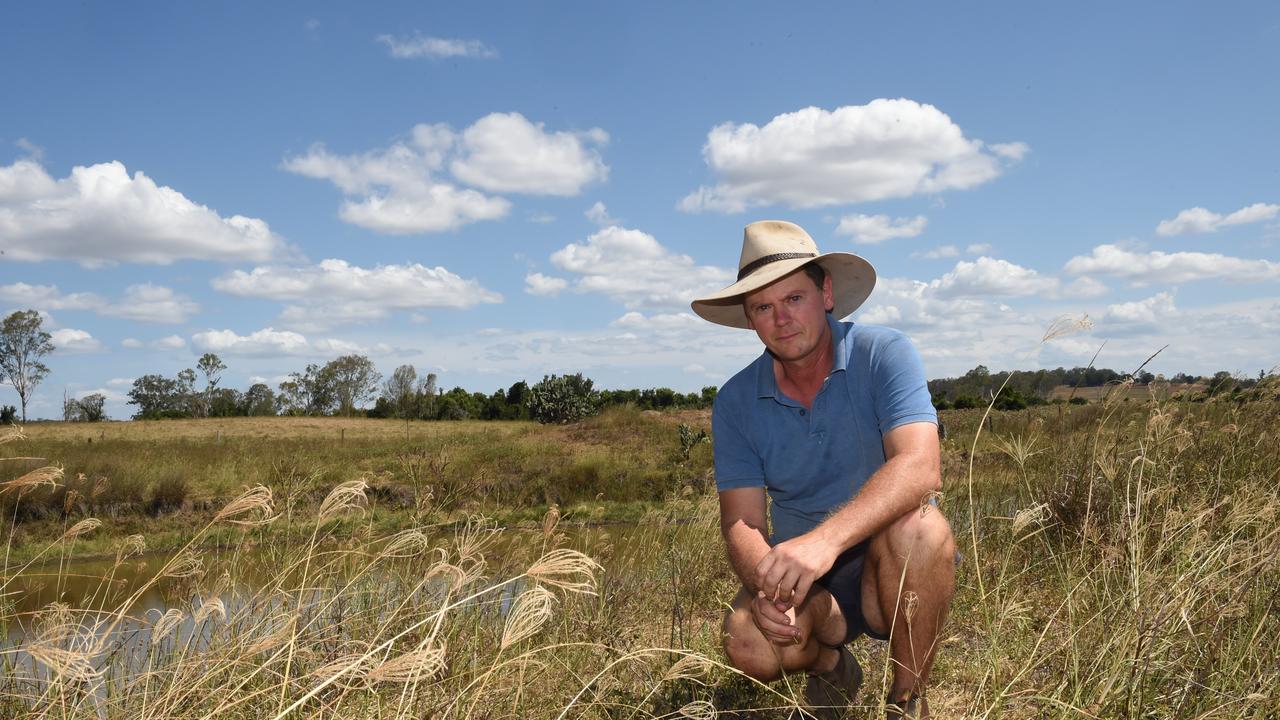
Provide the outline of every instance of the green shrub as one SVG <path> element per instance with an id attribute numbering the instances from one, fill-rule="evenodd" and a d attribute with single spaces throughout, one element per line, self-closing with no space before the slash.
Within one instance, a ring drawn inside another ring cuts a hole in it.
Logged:
<path id="1" fill-rule="evenodd" d="M 593 388 L 593 382 L 579 373 L 572 375 L 548 375 L 528 390 L 528 405 L 531 417 L 541 423 L 546 424 L 554 423 L 561 424 L 575 422 L 596 413 L 599 408 L 599 395 Z"/>

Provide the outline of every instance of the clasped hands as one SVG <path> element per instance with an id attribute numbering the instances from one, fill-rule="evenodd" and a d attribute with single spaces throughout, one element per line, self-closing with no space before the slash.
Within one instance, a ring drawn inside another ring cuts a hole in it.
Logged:
<path id="1" fill-rule="evenodd" d="M 792 645 L 803 641 L 794 620 L 795 611 L 806 599 L 814 582 L 828 571 L 834 563 L 840 549 L 809 533 L 773 546 L 755 567 L 755 577 L 757 592 L 750 605 L 754 622 L 768 640 L 779 645 Z"/>

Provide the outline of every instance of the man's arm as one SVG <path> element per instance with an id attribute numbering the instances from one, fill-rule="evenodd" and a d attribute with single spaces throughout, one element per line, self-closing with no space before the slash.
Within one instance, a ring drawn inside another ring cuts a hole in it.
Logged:
<path id="1" fill-rule="evenodd" d="M 755 581 L 754 569 L 770 551 L 767 536 L 767 512 L 765 488 L 750 487 L 727 490 L 719 492 L 722 532 L 731 564 L 744 586 L 752 595 L 750 609 L 753 622 L 768 640 L 779 645 L 792 645 L 796 640 L 799 633 L 785 607 L 768 600 Z"/>
<path id="2" fill-rule="evenodd" d="M 940 452 L 935 423 L 919 422 L 895 427 L 882 437 L 886 461 L 869 479 L 856 496 L 808 533 L 774 546 L 759 562 L 752 573 L 755 584 L 772 598 L 794 606 L 804 601 L 814 581 L 829 570 L 840 553 L 871 537 L 911 510 L 918 507 L 929 493 L 940 489 Z"/>
<path id="3" fill-rule="evenodd" d="M 745 587 L 754 594 L 760 589 L 754 573 L 756 566 L 771 551 L 767 539 L 767 510 L 765 489 L 761 487 L 748 487 L 721 491 L 719 495 L 721 528 L 731 565 Z"/>

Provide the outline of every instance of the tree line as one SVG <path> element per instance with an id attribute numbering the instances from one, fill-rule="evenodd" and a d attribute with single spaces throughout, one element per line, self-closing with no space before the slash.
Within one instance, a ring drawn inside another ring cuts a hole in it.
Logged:
<path id="1" fill-rule="evenodd" d="M 342 356 L 323 364 L 308 364 L 303 370 L 292 373 L 273 390 L 264 383 L 255 383 L 245 391 L 219 386 L 221 374 L 227 367 L 215 353 L 205 353 L 194 367 L 180 371 L 174 378 L 152 373 L 135 379 L 128 395 L 130 404 L 138 407 L 133 419 L 252 416 L 330 416 L 441 420 L 511 420 L 532 419 L 544 422 L 568 422 L 593 414 L 605 406 L 630 403 L 644 409 L 707 408 L 714 399 L 716 388 L 708 386 L 696 393 L 681 393 L 668 388 L 617 390 L 598 390 L 583 374 L 547 376 L 533 386 L 522 380 L 491 393 L 471 392 L 459 386 L 443 391 L 434 372 L 420 375 L 413 365 L 400 365 L 385 380 L 369 357 L 354 354 Z M 82 414 L 67 419 L 93 419 Z"/>
<path id="2" fill-rule="evenodd" d="M 195 364 L 171 377 L 152 373 L 136 379 L 128 393 L 129 403 L 138 407 L 134 419 L 294 415 L 330 415 L 433 420 L 464 420 L 534 419 L 544 422 L 566 422 L 582 418 L 610 405 L 632 404 L 642 409 L 707 408 L 713 403 L 717 387 L 708 386 L 695 393 L 683 393 L 667 388 L 596 390 L 592 381 L 582 375 L 549 375 L 532 385 L 522 380 L 488 394 L 457 387 L 441 390 L 435 372 L 420 376 L 412 365 L 400 365 L 385 381 L 369 357 L 350 354 L 292 373 L 273 390 L 267 383 L 255 383 L 244 391 L 221 386 L 222 373 L 228 368 L 215 353 L 204 353 Z M 997 409 L 1019 409 L 1048 402 L 1055 387 L 1096 387 L 1131 379 L 1139 385 L 1163 379 L 1143 369 L 1130 373 L 1095 367 L 992 372 L 980 364 L 960 377 L 931 380 L 927 386 L 938 409 L 984 407 L 1003 385 L 995 402 Z M 11 312 L 0 324 L 0 383 L 11 385 L 19 397 L 22 422 L 26 422 L 28 401 L 50 371 L 42 360 L 55 349 L 37 310 Z M 1166 379 L 1172 384 L 1203 387 L 1203 397 L 1239 396 L 1273 375 L 1260 371 L 1256 379 L 1221 371 L 1207 377 L 1180 373 Z M 64 397 L 63 420 L 92 422 L 106 419 L 104 395 L 95 392 L 78 398 Z M 0 407 L 0 425 L 17 421 L 19 407 L 4 405 Z"/>
<path id="3" fill-rule="evenodd" d="M 1082 388 L 1104 386 L 1131 380 L 1141 386 L 1158 380 L 1177 385 L 1203 388 L 1203 397 L 1211 397 L 1243 393 L 1270 376 L 1261 370 L 1256 378 L 1236 376 L 1226 371 L 1220 371 L 1211 376 L 1198 376 L 1180 372 L 1167 378 L 1140 369 L 1132 373 L 1119 372 L 1111 369 L 1088 367 L 1045 369 L 1030 371 L 1007 371 L 991 372 L 985 365 L 979 365 L 959 377 L 930 380 L 928 386 L 935 407 L 939 409 L 986 407 L 998 390 L 1000 396 L 994 397 L 996 409 L 1014 410 L 1049 403 L 1054 389 L 1061 386 Z M 1085 402 L 1078 397 L 1072 402 Z"/>

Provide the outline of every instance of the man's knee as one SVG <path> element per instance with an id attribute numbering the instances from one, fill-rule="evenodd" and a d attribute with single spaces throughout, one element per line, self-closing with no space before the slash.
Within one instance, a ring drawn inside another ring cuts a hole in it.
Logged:
<path id="1" fill-rule="evenodd" d="M 808 614 L 802 614 L 796 619 L 797 627 L 801 632 L 802 642 L 795 645 L 776 645 L 766 638 L 753 621 L 750 609 L 735 601 L 735 607 L 726 617 L 723 625 L 722 642 L 726 655 L 734 667 L 750 677 L 765 682 L 778 679 L 784 673 L 808 668 L 816 661 L 819 647 L 810 637 L 813 623 Z"/>
<path id="2" fill-rule="evenodd" d="M 772 650 L 770 642 L 763 636 L 755 625 L 747 608 L 736 607 L 726 616 L 723 627 L 722 640 L 724 651 L 730 662 L 737 669 L 755 679 L 768 682 L 776 679 L 782 674 L 777 654 Z"/>
<path id="3" fill-rule="evenodd" d="M 929 505 L 924 510 L 914 509 L 900 517 L 873 539 L 870 551 L 877 559 L 895 564 L 915 561 L 926 563 L 944 558 L 953 561 L 956 550 L 954 537 L 948 521 L 936 507 Z"/>

